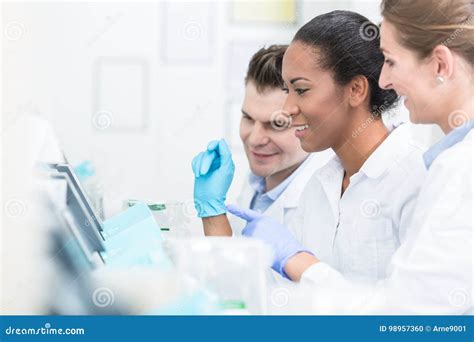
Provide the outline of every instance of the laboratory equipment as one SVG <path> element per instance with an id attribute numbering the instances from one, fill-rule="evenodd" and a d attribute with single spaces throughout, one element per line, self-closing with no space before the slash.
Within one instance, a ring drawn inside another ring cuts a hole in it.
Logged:
<path id="1" fill-rule="evenodd" d="M 165 247 L 174 263 L 178 272 L 191 275 L 204 287 L 217 294 L 220 303 L 221 313 L 240 314 L 265 314 L 267 306 L 266 300 L 267 274 L 271 261 L 271 252 L 268 246 L 258 240 L 241 237 L 199 237 L 197 238 L 178 238 L 168 239 L 165 243 Z"/>

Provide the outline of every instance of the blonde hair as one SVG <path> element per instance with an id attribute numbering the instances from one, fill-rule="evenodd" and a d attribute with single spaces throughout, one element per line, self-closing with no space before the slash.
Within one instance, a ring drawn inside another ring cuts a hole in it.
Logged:
<path id="1" fill-rule="evenodd" d="M 382 16 L 389 22 L 394 25 L 398 32 L 398 40 L 404 46 L 416 52 L 420 58 L 424 59 L 430 55 L 435 47 L 441 44 L 446 46 L 463 57 L 472 65 L 474 65 L 474 0 L 382 0 L 381 8 Z"/>

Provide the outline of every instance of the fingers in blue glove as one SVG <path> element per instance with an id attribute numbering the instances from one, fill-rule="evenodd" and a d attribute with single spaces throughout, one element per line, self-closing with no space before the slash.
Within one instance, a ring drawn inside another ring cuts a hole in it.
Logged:
<path id="1" fill-rule="evenodd" d="M 225 140 L 224 139 L 220 139 L 218 145 L 219 154 L 221 158 L 221 162 L 224 166 L 225 165 L 229 163 L 232 163 L 232 155 L 228 146 Z"/>
<path id="2" fill-rule="evenodd" d="M 262 217 L 263 215 L 260 213 L 256 211 L 249 209 L 240 207 L 240 206 L 233 204 L 228 204 L 227 207 L 228 212 L 249 222 Z"/>
<path id="3" fill-rule="evenodd" d="M 211 167 L 216 165 L 216 159 L 218 159 L 218 155 L 216 149 L 219 143 L 219 140 L 212 140 L 208 145 L 206 151 L 200 152 L 197 156 L 193 158 L 192 167 L 194 175 L 198 178 L 203 175 L 207 174 Z"/>
<path id="4" fill-rule="evenodd" d="M 217 167 L 211 168 L 211 166 L 213 166 L 218 165 L 219 157 L 216 151 L 207 151 L 206 152 L 202 152 L 202 158 L 199 171 L 199 175 L 201 176 L 207 174 L 211 169 L 215 169 Z"/>
<path id="5" fill-rule="evenodd" d="M 208 151 L 199 153 L 193 160 L 192 163 L 192 167 L 194 175 L 198 178 L 203 175 L 207 174 L 211 169 L 215 169 L 219 164 L 219 158 L 216 152 L 209 152 Z"/>
<path id="6" fill-rule="evenodd" d="M 204 156 L 205 152 L 200 152 L 193 160 L 193 171 L 196 178 L 197 176 L 197 178 L 201 175 L 200 172 L 201 166 Z"/>
<path id="7" fill-rule="evenodd" d="M 195 177 L 199 177 L 199 172 L 198 163 L 200 163 L 200 154 L 201 156 L 200 152 L 198 155 L 193 158 L 192 163 L 192 170 Z"/>
<path id="8" fill-rule="evenodd" d="M 210 142 L 209 143 L 207 147 L 207 150 L 210 151 L 212 151 L 216 149 L 219 143 L 219 140 L 214 140 Z"/>
<path id="9" fill-rule="evenodd" d="M 192 167 L 195 177 L 199 177 L 207 174 L 210 170 L 214 170 L 218 168 L 223 164 L 230 163 L 232 162 L 232 158 L 231 153 L 227 144 L 224 139 L 219 140 L 214 140 L 209 143 L 206 151 L 200 153 L 193 159 L 192 163 Z"/>

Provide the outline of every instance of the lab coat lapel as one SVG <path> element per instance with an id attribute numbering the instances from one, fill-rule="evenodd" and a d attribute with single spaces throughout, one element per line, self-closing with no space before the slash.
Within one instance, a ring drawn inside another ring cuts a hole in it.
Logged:
<path id="1" fill-rule="evenodd" d="M 250 185 L 248 181 L 245 181 L 240 193 L 236 200 L 237 205 L 243 208 L 249 208 L 253 197 L 255 192 L 253 188 Z M 246 224 L 246 221 L 231 214 L 227 214 L 233 232 L 236 236 L 240 235 Z"/>
<path id="2" fill-rule="evenodd" d="M 339 219 L 339 203 L 341 196 L 341 190 L 342 182 L 344 171 L 337 157 L 334 157 L 325 167 L 317 172 L 317 176 L 328 200 L 330 204 L 335 222 L 337 223 Z"/>

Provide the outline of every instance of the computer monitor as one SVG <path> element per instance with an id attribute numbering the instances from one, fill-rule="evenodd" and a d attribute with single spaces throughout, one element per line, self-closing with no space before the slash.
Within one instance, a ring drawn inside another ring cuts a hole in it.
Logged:
<path id="1" fill-rule="evenodd" d="M 71 165 L 67 164 L 50 164 L 49 167 L 53 172 L 52 177 L 66 179 L 67 183 L 66 203 L 66 207 L 63 213 L 64 219 L 70 227 L 87 255 L 98 254 L 105 251 L 103 232 L 103 225 L 100 219 L 96 214 L 94 209 L 90 202 L 86 193 L 82 187 Z"/>

